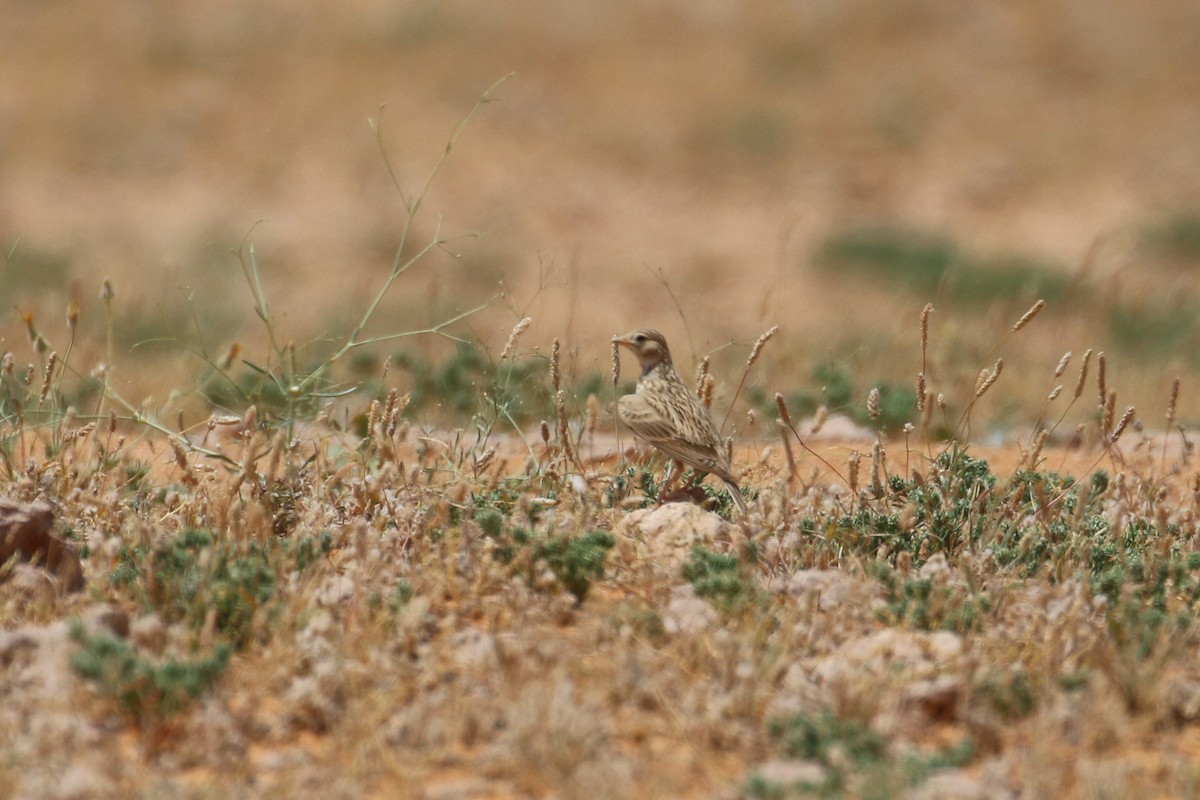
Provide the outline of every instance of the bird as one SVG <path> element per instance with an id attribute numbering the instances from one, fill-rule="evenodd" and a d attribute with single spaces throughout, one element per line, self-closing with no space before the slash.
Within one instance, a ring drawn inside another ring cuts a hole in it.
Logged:
<path id="1" fill-rule="evenodd" d="M 675 370 L 665 337 L 654 329 L 640 328 L 612 339 L 612 343 L 628 348 L 636 355 L 641 369 L 635 392 L 618 397 L 617 416 L 633 433 L 667 455 L 672 461 L 672 469 L 660 493 L 660 502 L 681 472 L 684 464 L 701 472 L 712 474 L 725 483 L 733 500 L 743 514 L 748 510 L 732 469 L 728 454 L 706 407 Z"/>

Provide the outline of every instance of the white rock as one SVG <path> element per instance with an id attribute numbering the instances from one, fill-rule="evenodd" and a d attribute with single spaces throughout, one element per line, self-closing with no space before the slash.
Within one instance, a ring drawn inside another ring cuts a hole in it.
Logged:
<path id="1" fill-rule="evenodd" d="M 677 634 L 694 635 L 706 629 L 716 621 L 718 616 L 711 604 L 696 595 L 690 584 L 683 584 L 672 587 L 672 595 L 663 617 L 663 626 L 666 633 L 673 635 Z"/>
<path id="2" fill-rule="evenodd" d="M 823 783 L 826 777 L 826 771 L 824 767 L 816 762 L 801 760 L 783 760 L 777 759 L 760 764 L 753 772 L 770 786 L 788 788 L 792 788 L 801 785 L 817 786 Z"/>

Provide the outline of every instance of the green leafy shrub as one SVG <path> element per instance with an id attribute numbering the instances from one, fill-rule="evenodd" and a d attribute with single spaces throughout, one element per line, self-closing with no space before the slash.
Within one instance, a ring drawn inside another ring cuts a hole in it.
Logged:
<path id="1" fill-rule="evenodd" d="M 70 660 L 71 668 L 82 678 L 92 683 L 100 694 L 116 701 L 121 709 L 141 721 L 157 721 L 184 710 L 190 703 L 214 685 L 228 665 L 231 652 L 230 645 L 218 643 L 209 654 L 193 659 L 181 660 L 173 658 L 156 661 L 148 659 L 128 643 L 107 633 L 88 634 L 80 623 L 76 622 L 71 627 L 71 638 L 82 646 Z"/>
<path id="2" fill-rule="evenodd" d="M 601 530 L 594 530 L 577 537 L 553 536 L 536 547 L 535 558 L 545 562 L 565 588 L 581 603 L 594 582 L 604 575 L 604 566 L 608 551 L 615 545 L 615 540 L 611 533 Z"/>
<path id="3" fill-rule="evenodd" d="M 695 546 L 683 568 L 683 576 L 692 586 L 697 595 L 709 600 L 721 610 L 731 611 L 756 598 L 758 594 L 757 589 L 738 558 L 732 555 L 712 552 Z"/>
<path id="4" fill-rule="evenodd" d="M 1066 273 L 1055 266 L 1020 257 L 977 259 L 961 252 L 957 245 L 948 239 L 891 226 L 862 227 L 833 236 L 822 245 L 817 256 L 818 265 L 842 274 L 848 271 L 897 285 L 923 296 L 948 296 L 959 302 L 983 304 L 1002 299 L 1019 301 L 1034 297 L 1052 301 L 1064 296 L 1068 285 Z"/>
<path id="5" fill-rule="evenodd" d="M 147 551 L 140 548 L 122 547 L 119 561 L 109 578 L 115 585 L 134 587 L 144 607 L 157 612 L 169 621 L 180 621 L 199 630 L 213 608 L 217 632 L 240 648 L 251 634 L 251 623 L 255 612 L 273 597 L 277 572 L 271 562 L 272 545 L 252 542 L 237 543 L 218 540 L 209 530 L 188 529 L 163 541 Z M 300 548 L 307 553 L 312 548 L 306 543 Z"/>

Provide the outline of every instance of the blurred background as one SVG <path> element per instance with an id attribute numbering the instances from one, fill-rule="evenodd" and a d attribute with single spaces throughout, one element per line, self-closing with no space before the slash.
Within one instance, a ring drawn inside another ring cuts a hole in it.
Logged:
<path id="1" fill-rule="evenodd" d="M 1105 350 L 1119 408 L 1134 402 L 1149 426 L 1162 426 L 1172 376 L 1182 377 L 1181 416 L 1200 414 L 1196 320 L 1200 297 L 1200 6 L 1191 0 L 1020 0 L 983 4 L 857 0 L 756 3 L 735 0 L 575 1 L 351 0 L 334 5 L 277 0 L 119 2 L 1 0 L 0 10 L 0 242 L 4 252 L 0 333 L 19 366 L 35 360 L 29 322 L 58 350 L 68 341 L 67 303 L 81 308 L 72 364 L 83 373 L 109 362 L 114 385 L 132 399 L 202 391 L 205 366 L 240 343 L 245 359 L 265 360 L 265 338 L 234 249 L 251 240 L 281 336 L 315 359 L 348 333 L 389 271 L 405 218 L 403 193 L 415 195 L 480 93 L 511 72 L 457 141 L 417 215 L 410 247 L 449 237 L 397 283 L 369 329 L 378 335 L 425 327 L 481 304 L 488 307 L 453 328 L 494 360 L 518 318 L 535 319 L 519 345 L 525 356 L 561 337 L 572 382 L 608 373 L 610 336 L 646 324 L 665 331 L 685 375 L 709 352 L 720 377 L 716 406 L 730 402 L 749 348 L 764 329 L 780 324 L 739 405 L 782 391 L 804 411 L 821 404 L 858 409 L 876 384 L 907 414 L 920 361 L 919 316 L 925 302 L 934 303 L 927 368 L 933 390 L 967 397 L 980 369 L 1003 356 L 1006 372 L 986 398 L 988 427 L 1002 431 L 1036 418 L 1056 381 L 1070 394 L 1083 350 Z M 355 367 L 368 375 L 389 355 L 432 366 L 457 356 L 451 343 L 427 336 L 360 353 Z M 1026 330 L 1000 338 L 1038 297 L 1048 306 Z M 112 281 L 112 353 L 101 286 Z M 1053 367 L 1068 349 L 1076 358 L 1058 382 Z M 1090 387 L 1076 417 L 1095 411 Z M 394 368 L 390 383 L 416 379 Z"/>

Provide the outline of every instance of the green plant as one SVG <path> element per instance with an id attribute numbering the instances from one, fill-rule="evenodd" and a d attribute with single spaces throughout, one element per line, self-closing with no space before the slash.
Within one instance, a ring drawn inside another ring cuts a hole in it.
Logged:
<path id="1" fill-rule="evenodd" d="M 736 556 L 708 551 L 700 547 L 694 547 L 683 567 L 683 576 L 692 586 L 697 595 L 709 600 L 721 610 L 732 611 L 753 600 L 758 596 L 757 588 Z"/>
<path id="2" fill-rule="evenodd" d="M 182 660 L 171 658 L 155 661 L 148 659 L 126 642 L 106 633 L 88 634 L 77 620 L 71 625 L 71 638 L 82 646 L 71 659 L 71 667 L 82 678 L 92 683 L 100 694 L 116 701 L 121 709 L 142 722 L 158 722 L 187 708 L 190 703 L 213 686 L 228 666 L 231 650 L 227 644 L 217 643 L 209 654 L 199 658 Z"/>
<path id="3" fill-rule="evenodd" d="M 544 561 L 567 590 L 580 602 L 585 598 L 593 582 L 603 577 L 605 560 L 608 552 L 615 544 L 615 539 L 610 532 L 595 529 L 579 536 L 553 536 L 538 544 L 535 551 L 535 559 Z"/>
<path id="4" fill-rule="evenodd" d="M 264 544 L 225 542 L 204 530 L 188 529 L 161 542 L 151 549 L 123 547 L 110 579 L 114 585 L 132 587 L 146 610 L 156 610 L 168 620 L 179 620 L 198 630 L 204 625 L 210 613 L 215 613 L 216 631 L 239 648 L 246 643 L 252 631 L 251 623 L 257 610 L 270 602 L 275 589 L 276 573 L 271 556 L 283 548 Z"/>
<path id="5" fill-rule="evenodd" d="M 822 245 L 817 256 L 817 265 L 840 272 L 850 271 L 867 278 L 882 280 L 926 296 L 942 294 L 964 303 L 986 303 L 1001 299 L 1019 301 L 1031 296 L 1054 300 L 1064 296 L 1068 283 L 1061 269 L 1026 258 L 1008 258 L 976 259 L 965 254 L 949 239 L 895 227 L 880 226 L 860 228 L 833 236 Z"/>

